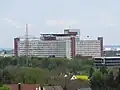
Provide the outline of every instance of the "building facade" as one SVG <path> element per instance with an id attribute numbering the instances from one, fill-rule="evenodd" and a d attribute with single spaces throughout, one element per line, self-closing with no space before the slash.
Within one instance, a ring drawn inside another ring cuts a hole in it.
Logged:
<path id="1" fill-rule="evenodd" d="M 103 52 L 104 50 L 104 56 L 108 57 L 112 57 L 116 56 L 114 57 L 120 56 L 120 45 L 105 45 L 104 48 Z"/>
<path id="2" fill-rule="evenodd" d="M 103 56 L 105 57 L 95 57 L 94 60 L 94 65 L 97 67 L 105 67 L 103 66 L 108 67 L 111 68 L 109 67 L 116 68 L 120 68 L 120 57 L 107 57 Z"/>
<path id="3" fill-rule="evenodd" d="M 39 40 L 29 40 L 28 52 L 28 56 L 44 57 L 64 57 L 71 58 L 71 52 L 70 54 L 71 50 L 70 42 L 69 40 L 67 41 L 58 40 L 54 41 L 42 41 L 38 39 Z M 18 49 L 19 48 L 18 52 L 18 56 L 24 56 L 26 54 L 25 43 L 25 39 L 23 42 L 22 39 L 19 43 Z"/>
<path id="4" fill-rule="evenodd" d="M 26 44 L 26 37 L 19 37 L 14 39 L 14 52 L 16 56 L 23 56 L 27 55 L 29 56 L 46 57 L 65 57 L 71 59 L 71 58 L 77 56 L 75 55 L 90 56 L 102 56 L 103 42 L 103 38 L 101 37 L 100 36 L 98 40 L 80 40 L 80 34 L 79 29 L 65 29 L 63 34 L 41 34 L 39 38 L 29 36 L 28 38 L 28 42 Z"/>
<path id="5" fill-rule="evenodd" d="M 5 57 L 13 57 L 14 55 L 14 50 L 12 49 L 4 49 L 0 50 L 0 56 Z"/>
<path id="6" fill-rule="evenodd" d="M 76 53 L 77 55 L 86 56 L 90 56 L 95 57 L 102 56 L 103 52 L 102 48 L 103 50 L 103 39 L 99 39 L 99 38 L 103 38 L 102 37 L 98 37 L 98 39 L 99 40 L 81 40 L 77 42 L 76 43 Z"/>
<path id="7" fill-rule="evenodd" d="M 40 38 L 30 37 L 29 35 L 28 39 L 27 48 L 26 45 L 26 41 L 25 37 L 26 39 L 25 35 L 24 37 L 19 37 L 14 39 L 14 52 L 16 56 L 23 56 L 27 55 L 30 56 L 45 57 L 65 57 L 70 59 L 71 58 L 74 56 L 75 56 L 75 39 L 80 37 L 77 36 L 77 32 L 72 32 L 72 31 L 70 32 L 69 30 L 65 30 L 64 33 L 65 34 L 41 34 Z"/>

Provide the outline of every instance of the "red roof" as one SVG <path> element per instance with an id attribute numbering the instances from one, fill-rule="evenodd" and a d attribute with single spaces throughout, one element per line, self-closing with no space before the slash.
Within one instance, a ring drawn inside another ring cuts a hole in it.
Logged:
<path id="1" fill-rule="evenodd" d="M 37 87 L 38 89 L 40 85 L 38 84 L 21 84 L 21 90 L 36 90 Z M 10 89 L 11 90 L 18 90 L 18 84 L 8 84 L 8 86 Z"/>

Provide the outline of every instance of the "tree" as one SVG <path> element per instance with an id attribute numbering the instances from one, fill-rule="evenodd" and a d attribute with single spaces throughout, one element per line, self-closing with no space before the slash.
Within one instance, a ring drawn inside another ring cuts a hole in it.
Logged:
<path id="1" fill-rule="evenodd" d="M 92 67 L 91 67 L 89 71 L 89 78 L 91 78 L 93 74 L 94 70 Z"/>
<path id="2" fill-rule="evenodd" d="M 2 78 L 3 82 L 2 80 L 3 84 L 8 84 L 12 83 L 12 77 L 10 73 L 6 70 L 2 70 L 4 71 L 2 72 L 3 74 L 3 78 L 2 76 L 3 80 Z"/>
<path id="3" fill-rule="evenodd" d="M 6 83 L 17 83 L 21 82 L 26 83 L 38 83 L 42 84 L 51 82 L 49 81 L 51 77 L 54 77 L 54 79 L 50 80 L 54 83 L 62 83 L 64 81 L 62 76 L 64 73 L 68 73 L 71 72 L 75 74 L 78 72 L 85 72 L 85 74 L 87 74 L 89 69 L 92 65 L 92 61 L 89 61 L 76 58 L 78 59 L 75 59 L 69 60 L 66 58 L 51 58 L 53 57 L 48 58 L 32 57 L 30 57 L 28 58 L 29 66 L 26 66 L 25 63 L 25 57 L 0 57 L 0 82 L 1 84 Z"/>
<path id="4" fill-rule="evenodd" d="M 101 68 L 103 69 L 99 69 L 95 71 L 90 79 L 90 86 L 92 89 L 93 90 L 119 90 L 120 89 L 119 85 L 120 87 L 119 81 L 119 76 L 120 78 L 119 74 L 120 76 L 119 72 L 117 77 L 114 77 L 113 72 L 111 71 L 109 71 L 105 68 Z M 115 78 L 117 79 L 114 79 Z"/>
<path id="5" fill-rule="evenodd" d="M 8 85 L 4 85 L 0 87 L 0 90 L 11 90 L 6 86 Z"/>

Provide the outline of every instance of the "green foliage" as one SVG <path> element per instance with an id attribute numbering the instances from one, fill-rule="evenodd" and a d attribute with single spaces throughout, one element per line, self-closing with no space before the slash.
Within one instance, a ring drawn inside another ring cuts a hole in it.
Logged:
<path id="1" fill-rule="evenodd" d="M 119 82 L 120 78 L 119 80 L 119 73 L 117 77 L 114 76 L 112 71 L 109 71 L 107 68 L 103 67 L 95 71 L 92 75 L 90 79 L 90 86 L 92 89 L 93 90 L 120 90 L 119 86 L 120 86 Z"/>
<path id="2" fill-rule="evenodd" d="M 11 90 L 6 86 L 8 85 L 4 85 L 0 87 L 0 90 Z"/>
<path id="3" fill-rule="evenodd" d="M 120 70 L 116 77 L 113 74 L 113 70 L 107 69 L 107 68 L 103 66 L 102 68 L 96 70 L 92 68 L 93 66 L 93 60 L 89 60 L 80 58 L 75 58 L 71 60 L 69 60 L 65 58 L 48 58 L 30 57 L 28 59 L 29 64 L 27 67 L 25 63 L 26 58 L 24 57 L 0 57 L 0 83 L 1 87 L 0 88 L 1 90 L 5 89 L 7 90 L 9 89 L 5 86 L 1 86 L 4 84 L 19 83 L 35 84 L 36 83 L 43 85 L 48 84 L 57 84 L 63 85 L 65 81 L 64 75 L 67 73 L 78 74 L 78 73 L 91 76 L 90 77 L 90 86 L 92 89 L 93 90 L 109 90 L 111 89 L 116 90 L 120 90 Z"/>
<path id="4" fill-rule="evenodd" d="M 27 67 L 25 63 L 26 62 L 26 58 L 24 57 L 0 57 L 0 84 L 4 84 L 17 83 L 21 82 L 22 83 L 28 83 L 32 84 L 32 83 L 49 84 L 51 83 L 56 84 L 63 84 L 64 80 L 64 74 L 70 72 L 74 74 L 77 74 L 77 72 L 83 73 L 87 75 L 88 75 L 89 68 L 92 67 L 93 62 L 90 59 L 89 61 L 87 60 L 77 58 L 77 59 L 68 60 L 67 58 L 48 58 L 30 57 L 28 59 L 29 64 Z"/>

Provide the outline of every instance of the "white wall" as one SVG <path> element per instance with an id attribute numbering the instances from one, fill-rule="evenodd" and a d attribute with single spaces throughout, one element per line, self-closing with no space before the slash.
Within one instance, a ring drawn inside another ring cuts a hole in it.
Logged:
<path id="1" fill-rule="evenodd" d="M 59 40 L 49 41 L 35 40 L 31 40 L 30 42 L 29 40 L 28 55 L 31 56 L 35 56 L 44 57 L 48 57 L 54 55 L 56 56 L 54 57 L 65 57 L 70 58 L 71 57 L 70 54 L 71 53 L 70 50 L 71 46 L 70 48 L 70 40 L 65 41 L 67 40 Z M 23 40 L 21 40 L 19 44 L 19 56 L 24 56 L 25 54 L 25 41 Z"/>
<path id="2" fill-rule="evenodd" d="M 78 42 L 76 42 L 76 54 L 78 54 L 84 56 L 93 56 L 94 57 L 102 55 L 101 54 L 100 45 L 100 41 L 98 40 L 81 40 Z"/>
<path id="3" fill-rule="evenodd" d="M 66 57 L 70 59 L 73 57 L 70 55 L 72 55 L 71 52 L 71 40 L 66 40 Z"/>

